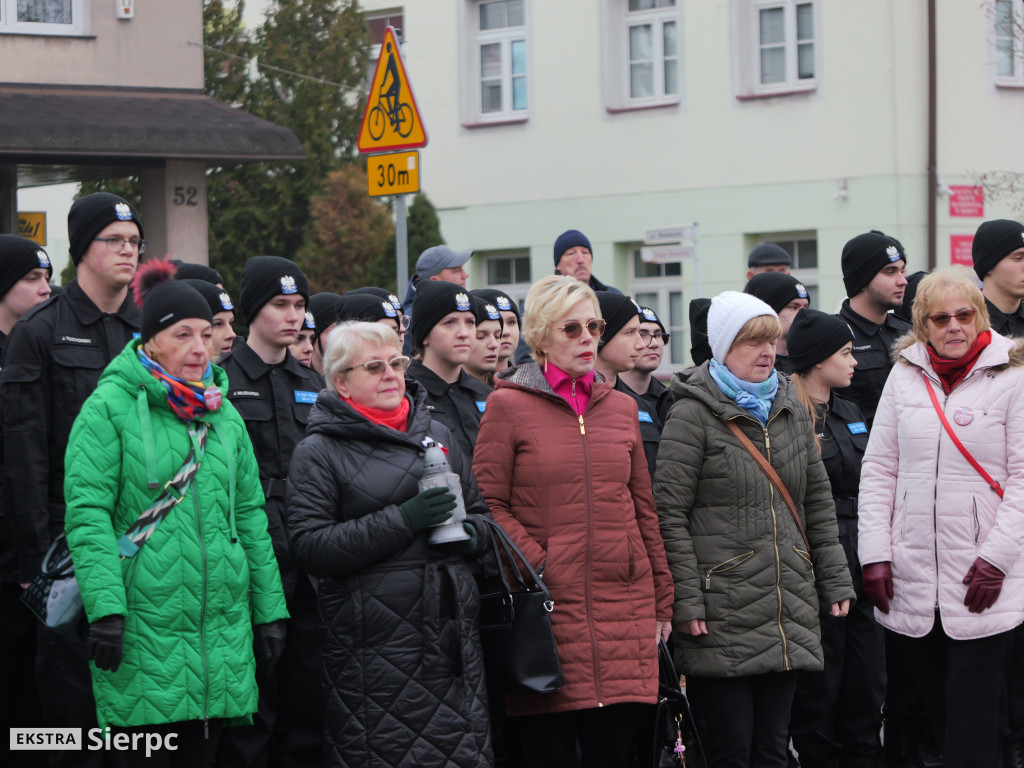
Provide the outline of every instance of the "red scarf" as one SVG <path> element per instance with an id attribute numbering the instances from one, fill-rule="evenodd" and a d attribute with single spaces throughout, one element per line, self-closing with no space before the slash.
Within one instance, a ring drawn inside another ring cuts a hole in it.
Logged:
<path id="1" fill-rule="evenodd" d="M 347 398 L 342 398 L 344 402 L 371 422 L 402 432 L 407 432 L 410 407 L 408 398 L 403 397 L 400 405 L 394 409 L 384 410 L 361 405 Z"/>
<path id="2" fill-rule="evenodd" d="M 929 343 L 925 345 L 933 368 L 939 377 L 944 392 L 947 396 L 957 384 L 964 379 L 971 370 L 983 350 L 987 347 L 991 340 L 991 331 L 984 331 L 978 335 L 975 341 L 962 357 L 955 359 L 948 359 L 940 357 Z"/>

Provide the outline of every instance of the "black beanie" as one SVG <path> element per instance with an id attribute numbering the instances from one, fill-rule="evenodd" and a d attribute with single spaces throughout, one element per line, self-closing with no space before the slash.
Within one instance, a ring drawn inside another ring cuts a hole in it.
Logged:
<path id="1" fill-rule="evenodd" d="M 581 246 L 587 248 L 592 254 L 593 252 L 590 241 L 582 232 L 572 229 L 562 233 L 556 240 L 554 246 L 554 262 L 556 266 L 564 253 L 572 247 Z"/>
<path id="2" fill-rule="evenodd" d="M 808 292 L 798 279 L 788 274 L 777 272 L 767 272 L 755 275 L 749 280 L 744 289 L 745 293 L 755 296 L 765 302 L 777 313 L 787 306 L 790 302 L 796 299 L 809 299 Z"/>
<path id="3" fill-rule="evenodd" d="M 836 316 L 812 309 L 804 309 L 796 314 L 786 338 L 788 353 L 788 361 L 795 372 L 802 372 L 825 360 L 854 339 L 854 334 L 848 323 Z"/>
<path id="4" fill-rule="evenodd" d="M 280 295 L 299 295 L 309 302 L 308 283 L 300 268 L 293 261 L 277 256 L 258 256 L 248 259 L 243 268 L 240 291 L 240 303 L 245 323 L 250 324 L 264 305 L 274 297 Z"/>
<path id="5" fill-rule="evenodd" d="M 52 267 L 46 251 L 29 239 L 14 235 L 5 234 L 0 236 L 0 300 L 27 274 L 35 269 L 40 268 L 46 269 L 52 278 Z"/>
<path id="6" fill-rule="evenodd" d="M 494 305 L 499 311 L 512 311 L 521 325 L 522 320 L 518 303 L 510 296 L 506 293 L 500 290 L 491 288 L 484 288 L 471 291 L 472 296 L 480 298 L 489 303 Z"/>
<path id="7" fill-rule="evenodd" d="M 144 237 L 143 227 L 137 211 L 127 200 L 109 193 L 99 192 L 76 199 L 68 212 L 68 231 L 70 243 L 69 252 L 73 264 L 77 267 L 94 238 L 109 224 L 119 221 L 133 221 L 138 228 L 140 238 Z"/>
<path id="8" fill-rule="evenodd" d="M 502 334 L 504 329 L 504 322 L 496 305 L 480 297 L 476 296 L 471 292 L 471 299 L 476 320 L 478 326 L 484 322 L 495 320 L 499 322 Z"/>
<path id="9" fill-rule="evenodd" d="M 904 295 L 901 305 L 893 310 L 893 314 L 909 323 L 913 323 L 912 316 L 912 311 L 917 289 L 920 282 L 928 273 L 924 271 L 918 271 L 906 278 L 908 283 L 904 291 Z"/>
<path id="10" fill-rule="evenodd" d="M 902 259 L 906 265 L 906 256 L 898 241 L 877 231 L 873 231 L 856 236 L 848 241 L 842 250 L 841 265 L 844 283 L 848 297 L 853 297 L 869 284 L 880 271 L 888 265 Z"/>
<path id="11" fill-rule="evenodd" d="M 226 311 L 234 312 L 233 304 L 228 293 L 214 284 L 202 279 L 193 278 L 181 279 L 179 270 L 177 278 L 199 292 L 207 302 L 213 315 Z"/>
<path id="12" fill-rule="evenodd" d="M 666 327 L 652 308 L 648 307 L 640 307 L 641 323 L 648 322 L 656 323 L 660 328 L 663 333 L 667 331 Z"/>
<path id="13" fill-rule="evenodd" d="M 372 322 L 387 318 L 393 318 L 397 320 L 399 314 L 390 301 L 369 293 L 359 294 L 354 294 L 350 292 L 340 297 L 336 303 L 336 316 L 337 322 L 347 322 L 351 321 Z"/>
<path id="14" fill-rule="evenodd" d="M 131 285 L 136 304 L 141 307 L 141 340 L 146 343 L 157 333 L 185 319 L 198 318 L 213 323 L 213 315 L 209 303 L 197 290 L 184 281 L 174 279 L 175 269 L 169 261 L 158 259 L 143 264 L 137 271 Z"/>
<path id="15" fill-rule="evenodd" d="M 1024 225 L 1016 221 L 1004 219 L 985 221 L 978 227 L 972 243 L 972 255 L 975 271 L 979 279 L 983 279 L 1002 259 L 1012 252 L 1024 246 Z"/>
<path id="16" fill-rule="evenodd" d="M 206 265 L 174 259 L 170 262 L 175 265 L 177 274 L 176 277 L 180 280 L 198 280 L 205 281 L 215 286 L 219 285 L 223 285 L 223 279 L 219 272 Z"/>
<path id="17" fill-rule="evenodd" d="M 783 265 L 791 266 L 792 262 L 791 256 L 780 246 L 774 243 L 763 243 L 752 250 L 748 256 L 748 268 Z"/>
<path id="18" fill-rule="evenodd" d="M 414 311 L 410 328 L 415 346 L 419 346 L 438 322 L 451 312 L 472 312 L 472 302 L 465 288 L 453 283 L 442 281 L 425 281 L 418 285 Z"/>
<path id="19" fill-rule="evenodd" d="M 619 332 L 632 318 L 640 315 L 640 308 L 632 299 L 625 295 L 608 291 L 600 291 L 596 293 L 602 316 L 607 326 L 598 343 L 599 350 Z"/>
<path id="20" fill-rule="evenodd" d="M 342 297 L 338 294 L 327 292 L 323 292 L 312 295 L 307 304 L 308 311 L 313 315 L 315 328 L 312 340 L 316 341 L 325 330 L 337 322 L 337 303 Z"/>
<path id="21" fill-rule="evenodd" d="M 389 301 L 398 312 L 405 313 L 401 301 L 396 294 L 383 288 L 371 286 L 365 286 L 348 291 L 345 295 L 372 295 L 385 300 Z"/>
<path id="22" fill-rule="evenodd" d="M 693 363 L 699 366 L 714 356 L 710 346 L 707 327 L 708 317 L 712 299 L 707 298 L 698 298 L 690 301 L 689 308 L 691 347 L 690 352 Z"/>

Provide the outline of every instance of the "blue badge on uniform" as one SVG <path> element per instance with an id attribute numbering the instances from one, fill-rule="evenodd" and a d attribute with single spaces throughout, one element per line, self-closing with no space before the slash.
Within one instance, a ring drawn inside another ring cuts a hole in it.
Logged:
<path id="1" fill-rule="evenodd" d="M 133 332 L 132 337 L 133 339 L 137 339 L 141 338 L 141 333 L 137 332 Z"/>
<path id="2" fill-rule="evenodd" d="M 315 403 L 317 396 L 317 392 L 294 390 L 295 403 L 311 404 Z"/>
<path id="3" fill-rule="evenodd" d="M 280 277 L 281 293 L 285 295 L 289 295 L 297 293 L 297 284 L 295 278 L 289 275 Z"/>
<path id="4" fill-rule="evenodd" d="M 484 413 L 485 412 L 486 402 L 484 401 L 475 401 L 475 403 L 480 413 Z"/>
<path id="5" fill-rule="evenodd" d="M 868 432 L 865 422 L 848 423 L 847 425 L 849 430 L 851 434 L 864 434 Z"/>
<path id="6" fill-rule="evenodd" d="M 644 423 L 653 423 L 653 419 L 647 411 L 642 411 L 641 409 L 638 413 L 639 422 Z"/>
<path id="7" fill-rule="evenodd" d="M 507 297 L 498 295 L 500 296 L 496 296 L 496 302 L 499 310 L 508 311 L 512 311 L 511 303 Z"/>

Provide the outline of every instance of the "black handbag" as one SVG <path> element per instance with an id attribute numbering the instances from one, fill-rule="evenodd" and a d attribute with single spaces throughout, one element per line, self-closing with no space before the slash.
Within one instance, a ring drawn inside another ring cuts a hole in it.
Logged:
<path id="1" fill-rule="evenodd" d="M 501 526 L 491 520 L 485 520 L 491 535 L 491 544 L 497 560 L 501 587 L 496 591 L 480 595 L 480 630 L 488 687 L 494 693 L 502 695 L 553 692 L 566 683 L 562 673 L 550 619 L 554 604 L 550 593 L 536 572 Z M 514 592 L 509 583 L 510 574 L 517 588 Z"/>
<path id="2" fill-rule="evenodd" d="M 639 743 L 639 765 L 657 768 L 669 768 L 673 766 L 685 766 L 689 768 L 706 768 L 706 760 L 686 697 L 680 686 L 680 677 L 675 668 L 670 651 L 664 641 L 658 641 L 659 663 L 659 684 L 658 701 L 654 709 L 652 721 L 641 731 L 647 743 Z"/>

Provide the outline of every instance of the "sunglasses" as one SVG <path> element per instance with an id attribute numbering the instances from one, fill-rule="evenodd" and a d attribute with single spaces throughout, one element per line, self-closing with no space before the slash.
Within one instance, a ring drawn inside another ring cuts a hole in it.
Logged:
<path id="1" fill-rule="evenodd" d="M 932 322 L 936 328 L 944 328 L 949 325 L 951 319 L 954 317 L 960 325 L 966 325 L 971 323 L 977 312 L 974 308 L 961 310 L 952 315 L 945 313 L 940 313 L 933 315 L 927 317 Z"/>
<path id="2" fill-rule="evenodd" d="M 591 336 L 598 338 L 603 334 L 606 327 L 606 321 L 602 319 L 594 319 L 584 324 L 574 321 L 565 323 L 557 328 L 563 331 L 567 338 L 571 340 L 577 339 L 581 334 L 585 326 Z"/>
<path id="3" fill-rule="evenodd" d="M 346 373 L 358 368 L 363 368 L 371 375 L 378 376 L 383 374 L 388 366 L 397 374 L 405 373 L 411 364 L 411 358 L 407 356 L 397 356 L 387 361 L 377 359 L 344 369 L 341 373 Z"/>
<path id="4" fill-rule="evenodd" d="M 648 331 L 642 330 L 639 333 L 640 339 L 644 341 L 647 346 L 652 346 L 656 339 L 660 339 L 663 346 L 667 346 L 670 336 L 670 334 L 666 332 L 654 333 Z"/>

